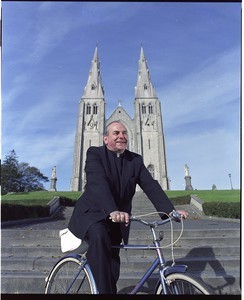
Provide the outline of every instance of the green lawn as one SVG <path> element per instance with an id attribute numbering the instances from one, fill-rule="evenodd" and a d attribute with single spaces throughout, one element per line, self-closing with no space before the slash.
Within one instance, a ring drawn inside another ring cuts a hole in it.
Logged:
<path id="1" fill-rule="evenodd" d="M 57 192 L 41 191 L 39 192 L 35 192 L 17 193 L 9 194 L 2 196 L 2 203 L 12 203 L 34 205 L 45 205 L 52 200 L 54 196 L 62 196 L 74 200 L 78 199 L 81 193 L 82 192 Z M 199 190 L 187 191 L 179 190 L 177 191 L 166 191 L 167 196 L 170 198 L 186 195 L 195 194 L 201 199 L 205 202 L 221 201 L 224 202 L 240 202 L 240 190 L 214 190 L 216 191 L 208 190 Z"/>
<path id="2" fill-rule="evenodd" d="M 4 203 L 20 204 L 37 205 L 45 205 L 50 201 L 56 196 L 62 196 L 73 200 L 77 200 L 81 194 L 81 192 L 55 192 L 43 191 L 40 191 L 36 192 L 29 192 L 17 193 L 9 194 L 2 196 L 2 198 L 1 202 Z"/>
<path id="3" fill-rule="evenodd" d="M 193 190 L 191 191 L 166 191 L 167 196 L 170 198 L 178 197 L 178 196 L 194 194 L 198 196 L 199 198 L 205 202 L 214 202 L 218 201 L 223 202 L 240 202 L 240 196 L 241 198 L 240 190 Z"/>

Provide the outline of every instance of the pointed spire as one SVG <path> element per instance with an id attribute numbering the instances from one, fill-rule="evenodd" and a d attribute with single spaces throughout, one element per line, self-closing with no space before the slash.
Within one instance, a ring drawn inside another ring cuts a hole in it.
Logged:
<path id="1" fill-rule="evenodd" d="M 135 89 L 135 97 L 138 98 L 153 98 L 157 97 L 155 90 L 152 84 L 146 59 L 144 53 L 143 47 L 141 46 L 140 56 L 139 65 L 138 77 L 137 81 L 137 85 Z"/>
<path id="2" fill-rule="evenodd" d="M 93 60 L 93 61 L 97 61 L 98 59 L 98 47 L 96 46 L 94 55 Z"/>
<path id="3" fill-rule="evenodd" d="M 140 60 L 141 62 L 144 61 L 145 61 L 145 57 L 143 47 L 141 44 Z"/>
<path id="4" fill-rule="evenodd" d="M 91 65 L 87 82 L 84 92 L 83 98 L 104 98 L 104 91 L 102 85 L 101 75 L 100 68 L 100 64 L 98 54 L 98 48 L 96 45 L 95 51 Z"/>

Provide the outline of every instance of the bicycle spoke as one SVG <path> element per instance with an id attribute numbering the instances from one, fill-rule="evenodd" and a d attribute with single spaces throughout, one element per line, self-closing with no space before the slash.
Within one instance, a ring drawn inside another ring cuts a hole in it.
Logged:
<path id="1" fill-rule="evenodd" d="M 166 280 L 168 283 L 166 286 L 167 292 L 168 294 L 177 295 L 194 295 L 209 294 L 213 294 L 213 290 L 212 292 L 209 287 L 198 279 L 193 278 L 193 277 L 186 274 L 176 273 L 175 273 L 168 276 L 167 276 Z M 163 292 L 163 288 L 162 290 L 161 284 L 159 284 L 156 290 L 156 294 L 162 294 Z"/>
<path id="2" fill-rule="evenodd" d="M 46 289 L 46 293 L 51 294 L 90 294 L 94 292 L 95 288 L 93 285 L 93 280 L 89 277 L 91 276 L 84 266 L 82 262 L 77 258 L 71 257 L 67 257 L 62 260 L 55 266 L 50 275 L 47 284 Z"/>

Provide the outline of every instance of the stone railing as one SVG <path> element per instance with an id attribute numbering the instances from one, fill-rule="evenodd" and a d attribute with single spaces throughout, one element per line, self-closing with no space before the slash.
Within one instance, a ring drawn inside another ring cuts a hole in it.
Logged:
<path id="1" fill-rule="evenodd" d="M 201 213 L 203 213 L 203 209 L 202 207 L 203 201 L 195 195 L 193 195 L 195 194 L 191 195 L 191 199 L 190 204 L 195 206 Z"/>
<path id="2" fill-rule="evenodd" d="M 60 204 L 60 200 L 59 196 L 55 196 L 47 205 L 49 206 L 49 215 L 52 215 L 58 208 L 59 210 Z"/>

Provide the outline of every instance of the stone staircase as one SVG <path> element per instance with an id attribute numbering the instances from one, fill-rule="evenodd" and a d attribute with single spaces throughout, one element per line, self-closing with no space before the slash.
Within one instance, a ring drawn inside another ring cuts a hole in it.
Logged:
<path id="1" fill-rule="evenodd" d="M 176 263 L 185 264 L 189 267 L 189 272 L 200 278 L 213 288 L 216 294 L 240 294 L 240 229 L 237 222 L 235 227 L 227 222 L 221 223 L 221 226 L 217 226 L 219 222 L 213 220 L 206 225 L 203 220 L 196 220 L 196 213 L 190 209 L 190 219 L 184 222 L 184 229 L 182 237 L 174 246 L 174 256 Z M 51 221 L 47 229 L 44 225 L 26 227 L 22 226 L 2 229 L 1 288 L 1 294 L 40 294 L 44 293 L 45 283 L 45 279 L 52 267 L 62 255 L 60 248 L 60 241 L 58 235 L 59 230 L 63 228 L 58 228 L 57 223 L 53 227 Z M 153 251 L 140 250 L 121 250 L 121 275 L 118 284 L 118 293 L 127 293 L 149 266 L 153 259 L 154 254 Z M 146 227 L 135 222 L 131 225 L 130 243 L 139 244 L 151 244 L 151 240 L 150 233 Z M 145 201 L 145 195 L 141 193 L 137 193 L 137 197 L 134 202 L 133 211 L 133 215 L 146 213 L 154 210 L 149 201 Z M 171 237 L 170 223 L 156 230 L 164 232 L 164 239 L 161 246 L 166 246 L 170 243 Z M 151 293 L 155 284 L 155 276 L 150 281 L 145 283 L 144 293 Z M 174 241 L 179 236 L 181 229 L 181 224 L 174 222 Z M 164 249 L 165 258 L 170 261 L 172 260 L 171 247 Z M 156 219 L 150 215 L 146 218 Z"/>

